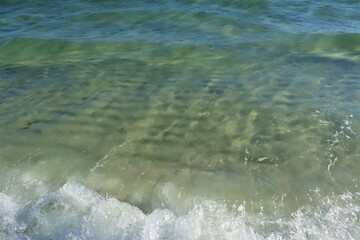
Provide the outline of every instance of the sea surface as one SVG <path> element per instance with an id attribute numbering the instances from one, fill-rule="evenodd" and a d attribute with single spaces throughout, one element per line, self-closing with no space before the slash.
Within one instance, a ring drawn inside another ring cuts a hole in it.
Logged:
<path id="1" fill-rule="evenodd" d="M 73 240 L 88 239 L 285 239 L 360 239 L 360 0 L 297 1 L 293 0 L 146 0 L 104 1 L 86 0 L 40 1 L 0 0 L 0 240 L 49 239 Z"/>

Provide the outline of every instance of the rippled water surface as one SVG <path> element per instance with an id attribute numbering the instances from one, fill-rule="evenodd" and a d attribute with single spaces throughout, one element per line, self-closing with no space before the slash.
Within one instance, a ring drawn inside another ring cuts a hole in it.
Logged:
<path id="1" fill-rule="evenodd" d="M 210 0 L 196 1 L 43 1 L 35 2 L 0 0 L 0 239 L 360 239 L 360 138 L 360 2 L 327 0 L 319 2 L 303 1 Z"/>

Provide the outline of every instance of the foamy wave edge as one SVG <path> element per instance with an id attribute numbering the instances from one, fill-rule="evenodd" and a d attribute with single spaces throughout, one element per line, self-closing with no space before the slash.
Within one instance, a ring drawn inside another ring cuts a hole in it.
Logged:
<path id="1" fill-rule="evenodd" d="M 249 216 L 242 205 L 230 212 L 225 205 L 211 200 L 195 200 L 193 206 L 185 215 L 178 215 L 168 209 L 156 209 L 149 214 L 145 214 L 136 207 L 111 197 L 105 197 L 95 191 L 77 183 L 67 183 L 56 191 L 42 196 L 25 204 L 15 198 L 4 193 L 0 193 L 0 239 L 64 239 L 68 240 L 93 239 L 358 239 L 360 235 L 360 193 L 346 193 L 333 197 L 326 197 L 315 209 L 304 206 L 292 214 L 291 218 L 270 220 L 262 214 Z"/>

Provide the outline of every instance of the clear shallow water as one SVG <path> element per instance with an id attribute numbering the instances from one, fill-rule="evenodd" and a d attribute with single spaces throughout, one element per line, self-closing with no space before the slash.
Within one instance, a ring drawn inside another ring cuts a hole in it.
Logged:
<path id="1" fill-rule="evenodd" d="M 360 34 L 359 3 L 355 1 L 327 1 L 320 3 L 284 1 L 210 1 L 170 1 L 92 2 L 78 1 L 28 4 L 20 1 L 0 1 L 0 40 L 0 239 L 114 239 L 121 238 L 144 239 L 264 239 L 322 239 L 359 239 L 360 87 Z"/>

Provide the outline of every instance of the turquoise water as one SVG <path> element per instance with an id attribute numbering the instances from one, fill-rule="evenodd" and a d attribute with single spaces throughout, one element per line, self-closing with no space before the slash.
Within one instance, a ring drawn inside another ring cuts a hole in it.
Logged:
<path id="1" fill-rule="evenodd" d="M 258 1 L 254 0 L 234 1 L 209 0 L 195 1 L 62 1 L 33 2 L 0 0 L 0 239 L 356 239 L 360 238 L 360 27 L 360 3 L 356 1 Z"/>

